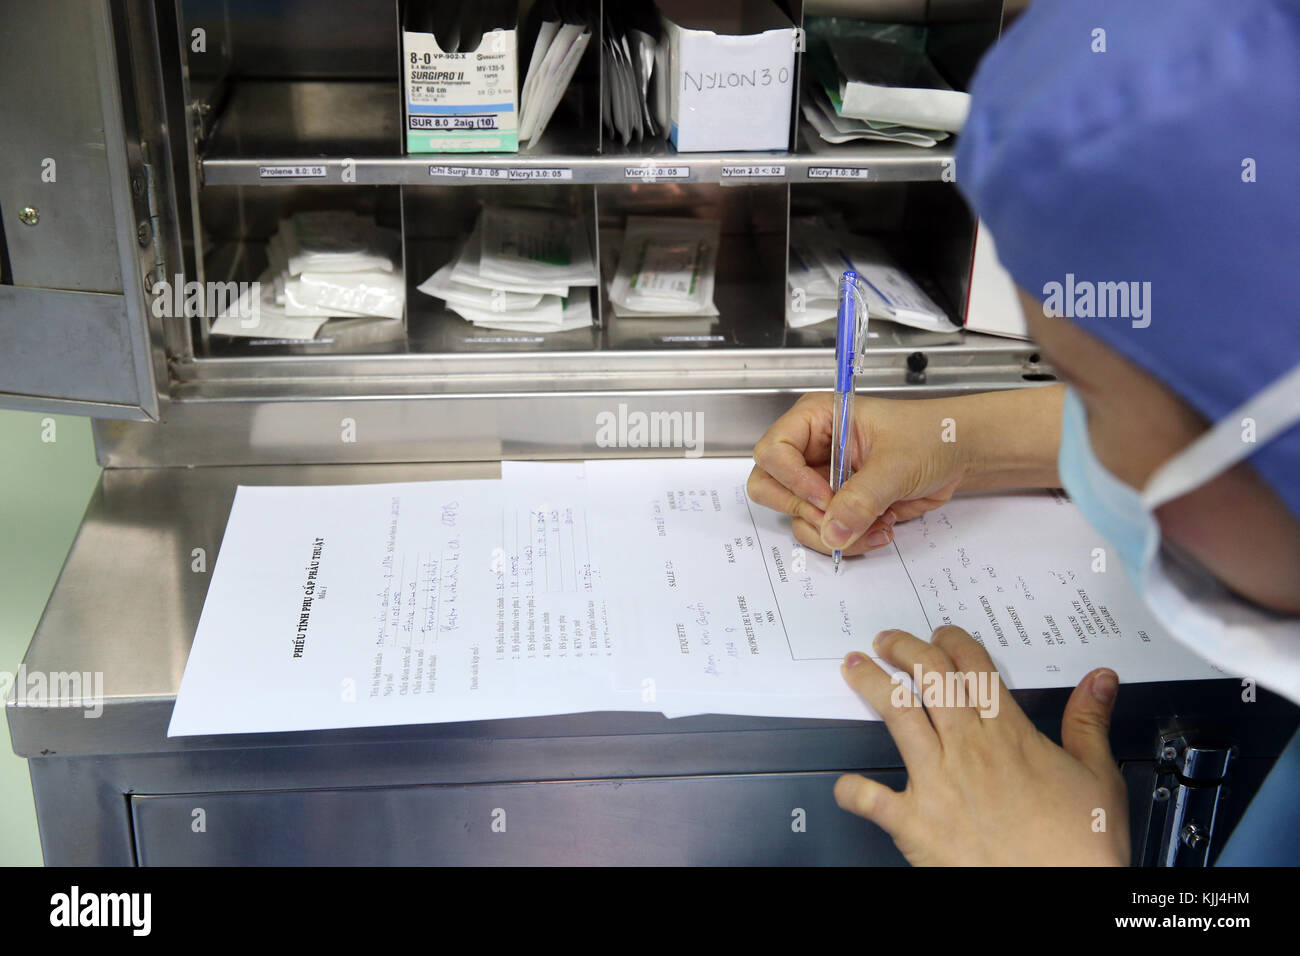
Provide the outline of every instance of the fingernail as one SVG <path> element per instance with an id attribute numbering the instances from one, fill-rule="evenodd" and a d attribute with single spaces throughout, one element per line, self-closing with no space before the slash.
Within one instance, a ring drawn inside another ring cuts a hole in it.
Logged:
<path id="1" fill-rule="evenodd" d="M 866 536 L 864 543 L 868 548 L 877 548 L 890 542 L 890 534 L 889 530 L 879 529 Z"/>
<path id="2" fill-rule="evenodd" d="M 811 499 L 812 503 L 817 506 L 820 510 L 824 511 L 830 506 L 830 497 L 822 492 L 817 492 Z"/>
<path id="3" fill-rule="evenodd" d="M 883 639 L 895 632 L 895 629 L 887 629 L 877 634 L 873 641 L 873 647 L 878 646 Z"/>
<path id="4" fill-rule="evenodd" d="M 852 652 L 845 656 L 842 666 L 846 669 L 850 669 L 865 662 L 869 659 L 860 652 Z"/>
<path id="5" fill-rule="evenodd" d="M 1114 672 L 1106 670 L 1097 674 L 1093 680 L 1091 690 L 1094 698 L 1105 704 L 1110 704 L 1115 698 L 1118 686 L 1118 678 Z"/>
<path id="6" fill-rule="evenodd" d="M 832 519 L 823 527 L 822 532 L 823 542 L 834 549 L 842 549 L 849 543 L 852 533 L 851 529 L 838 520 Z"/>
<path id="7" fill-rule="evenodd" d="M 897 522 L 897 514 L 891 509 L 886 511 L 881 520 L 887 525 L 891 527 Z"/>

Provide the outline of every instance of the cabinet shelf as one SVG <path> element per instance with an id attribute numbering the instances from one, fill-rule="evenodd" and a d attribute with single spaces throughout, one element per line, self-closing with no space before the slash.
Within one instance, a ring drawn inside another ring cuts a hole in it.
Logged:
<path id="1" fill-rule="evenodd" d="M 944 180 L 954 156 L 951 141 L 929 149 L 896 144 L 802 146 L 798 152 L 678 153 L 662 142 L 628 149 L 617 143 L 599 152 L 597 130 L 580 128 L 571 116 L 559 116 L 541 139 L 518 153 L 402 154 L 399 84 L 389 81 L 245 80 L 235 86 L 204 150 L 202 165 L 204 185 L 403 185 L 499 182 L 562 182 L 580 184 L 656 182 L 727 183 L 790 183 L 840 181 L 920 182 Z M 800 135 L 800 144 L 812 143 L 816 137 Z"/>

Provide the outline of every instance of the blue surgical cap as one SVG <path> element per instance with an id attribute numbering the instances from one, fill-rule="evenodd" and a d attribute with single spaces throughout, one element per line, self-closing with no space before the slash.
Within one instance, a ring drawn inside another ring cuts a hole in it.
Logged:
<path id="1" fill-rule="evenodd" d="M 1060 285 L 1150 283 L 1149 319 L 1089 316 L 1072 315 L 1072 321 L 1156 377 L 1211 421 L 1218 421 L 1300 362 L 1300 2 L 1286 0 L 1036 0 L 981 62 L 972 85 L 972 108 L 957 148 L 957 179 L 964 194 L 994 236 L 1002 263 L 1022 288 L 1049 301 Z M 1300 518 L 1300 425 L 1264 445 L 1248 460 Z"/>

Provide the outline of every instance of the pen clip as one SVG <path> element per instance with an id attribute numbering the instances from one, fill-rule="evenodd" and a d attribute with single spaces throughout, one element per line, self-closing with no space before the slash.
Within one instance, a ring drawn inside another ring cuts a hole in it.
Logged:
<path id="1" fill-rule="evenodd" d="M 862 290 L 862 281 L 859 276 L 853 288 L 856 305 L 855 316 L 856 322 L 854 338 L 855 345 L 854 352 L 853 370 L 854 374 L 864 372 L 866 368 L 864 360 L 867 350 L 869 314 L 866 300 Z"/>
<path id="2" fill-rule="evenodd" d="M 855 270 L 849 269 L 841 277 L 841 309 L 843 309 L 845 291 L 849 290 L 852 297 L 853 312 L 851 328 L 841 321 L 840 329 L 845 333 L 851 334 L 847 371 L 850 376 L 866 371 L 864 360 L 867 349 L 869 316 L 867 303 L 863 290 L 863 280 Z"/>

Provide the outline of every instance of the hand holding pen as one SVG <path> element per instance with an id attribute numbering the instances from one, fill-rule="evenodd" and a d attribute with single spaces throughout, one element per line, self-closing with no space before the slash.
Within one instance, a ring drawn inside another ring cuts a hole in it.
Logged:
<path id="1" fill-rule="evenodd" d="M 791 516 L 791 530 L 796 541 L 811 551 L 829 555 L 838 547 L 846 558 L 889 546 L 896 525 L 944 505 L 958 488 L 968 491 L 1054 486 L 1061 417 L 1060 387 L 927 399 L 883 399 L 866 395 L 856 396 L 849 419 L 852 435 L 847 442 L 850 477 L 833 496 L 829 479 L 837 398 L 830 390 L 806 393 L 770 427 L 754 448 L 755 466 L 747 484 L 748 496 L 758 504 Z M 944 420 L 960 421 L 963 439 L 954 443 L 940 440 Z"/>
<path id="2" fill-rule="evenodd" d="M 866 317 L 852 324 L 854 361 L 836 366 L 846 376 L 835 392 L 821 391 L 804 395 L 770 427 L 754 448 L 755 465 L 746 490 L 755 503 L 790 515 L 794 539 L 810 550 L 828 555 L 839 549 L 842 557 L 864 554 L 891 544 L 895 525 L 943 505 L 957 489 L 976 490 L 1011 487 L 1048 487 L 1056 483 L 1055 458 L 1061 418 L 1059 389 L 1021 390 L 933 399 L 895 400 L 853 395 L 849 375 L 861 366 Z M 941 441 L 941 423 L 949 419 L 962 422 L 963 441 Z M 831 456 L 840 475 L 834 492 L 831 486 Z M 861 306 L 849 297 L 846 318 Z"/>

